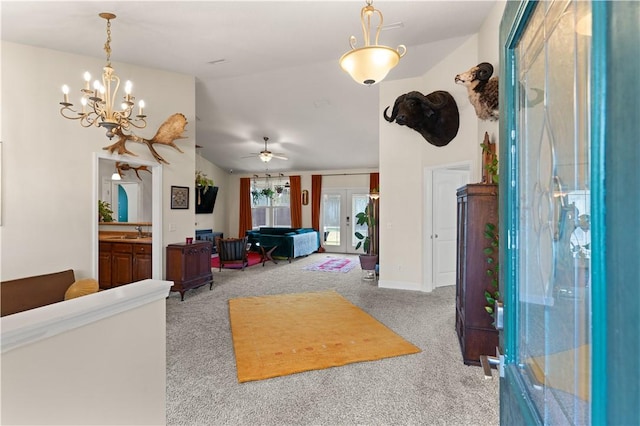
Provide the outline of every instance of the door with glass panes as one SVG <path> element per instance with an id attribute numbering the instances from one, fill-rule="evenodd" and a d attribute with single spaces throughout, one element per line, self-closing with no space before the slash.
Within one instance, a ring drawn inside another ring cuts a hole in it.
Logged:
<path id="1" fill-rule="evenodd" d="M 591 246 L 591 112 L 590 108 L 591 70 L 590 2 L 581 1 L 522 2 L 517 29 L 511 28 L 504 70 L 499 84 L 507 84 L 505 127 L 501 128 L 501 136 L 507 136 L 501 153 L 508 165 L 500 180 L 501 187 L 507 185 L 506 212 L 501 211 L 500 217 L 508 223 L 501 230 L 500 244 L 506 244 L 504 284 L 506 322 L 504 340 L 506 351 L 505 378 L 501 384 L 501 423 L 590 424 L 592 387 Z M 503 75 L 513 75 L 512 85 Z"/>
<path id="2" fill-rule="evenodd" d="M 368 232 L 367 227 L 362 225 L 356 225 L 355 217 L 357 213 L 364 211 L 369 199 L 367 188 L 333 189 L 322 191 L 321 208 L 321 225 L 320 223 L 322 243 L 327 252 L 342 253 L 363 253 L 362 246 L 357 252 L 355 248 L 359 240 L 355 237 L 355 232 L 359 232 L 366 236 Z"/>

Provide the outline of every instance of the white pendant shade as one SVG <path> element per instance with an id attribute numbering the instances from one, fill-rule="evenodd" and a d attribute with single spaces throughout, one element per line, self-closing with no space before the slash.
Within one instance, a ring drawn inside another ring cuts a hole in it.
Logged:
<path id="1" fill-rule="evenodd" d="M 356 48 L 356 38 L 352 35 L 350 39 L 351 50 L 343 55 L 339 61 L 341 68 L 348 73 L 357 83 L 365 85 L 372 85 L 378 83 L 384 79 L 392 68 L 397 65 L 406 52 L 406 47 L 400 44 L 396 50 L 389 47 L 378 44 L 378 39 L 383 23 L 383 17 L 381 12 L 373 7 L 372 0 L 367 0 L 366 5 L 361 11 L 361 20 L 365 46 Z M 378 24 L 376 29 L 374 43 L 372 44 L 370 39 L 371 35 L 371 17 L 378 16 Z"/>
<path id="2" fill-rule="evenodd" d="M 352 50 L 346 53 L 341 57 L 340 62 L 341 67 L 357 82 L 364 85 L 370 85 L 375 84 L 381 81 L 386 77 L 390 70 L 398 64 L 401 56 L 396 50 L 385 46 L 370 46 Z"/>

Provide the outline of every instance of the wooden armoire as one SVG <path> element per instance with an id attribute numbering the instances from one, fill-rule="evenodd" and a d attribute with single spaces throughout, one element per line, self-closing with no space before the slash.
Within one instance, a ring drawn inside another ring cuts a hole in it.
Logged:
<path id="1" fill-rule="evenodd" d="M 469 184 L 458 189 L 457 194 L 457 257 L 456 280 L 456 329 L 460 344 L 464 363 L 468 365 L 480 365 L 480 355 L 495 356 L 498 343 L 498 332 L 492 324 L 494 319 L 486 311 L 485 289 L 491 289 L 491 279 L 487 274 L 487 260 L 483 250 L 491 244 L 484 234 L 486 223 L 498 224 L 498 187 L 494 184 Z"/>

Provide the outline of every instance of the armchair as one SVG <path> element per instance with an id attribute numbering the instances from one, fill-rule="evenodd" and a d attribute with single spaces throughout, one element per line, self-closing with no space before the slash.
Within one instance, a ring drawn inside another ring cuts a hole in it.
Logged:
<path id="1" fill-rule="evenodd" d="M 224 264 L 242 264 L 242 271 L 248 265 L 247 238 L 246 236 L 243 238 L 224 238 L 216 237 L 216 244 L 219 260 L 219 268 L 220 272 Z"/>

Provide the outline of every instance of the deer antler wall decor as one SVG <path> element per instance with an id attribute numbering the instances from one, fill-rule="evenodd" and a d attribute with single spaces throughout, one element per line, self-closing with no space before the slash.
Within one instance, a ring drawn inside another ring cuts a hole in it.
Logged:
<path id="1" fill-rule="evenodd" d="M 123 178 L 123 172 L 125 171 L 134 170 L 135 173 L 139 180 L 142 180 L 139 174 L 139 171 L 147 171 L 151 174 L 151 170 L 149 170 L 148 166 L 142 165 L 135 167 L 134 167 L 127 163 L 116 162 L 115 165 L 117 171 L 121 178 L 122 176 Z"/>
<path id="2" fill-rule="evenodd" d="M 107 147 L 102 148 L 112 153 L 116 152 L 121 155 L 128 154 L 134 156 L 138 156 L 126 148 L 125 144 L 129 140 L 140 143 L 146 144 L 154 158 L 160 163 L 170 164 L 153 148 L 153 144 L 159 144 L 171 146 L 181 153 L 184 153 L 173 141 L 185 138 L 182 134 L 187 124 L 186 117 L 180 113 L 175 113 L 168 118 L 159 128 L 154 137 L 150 139 L 146 139 L 132 134 L 124 134 L 120 128 L 115 129 L 114 133 L 118 138 L 117 142 Z"/>

